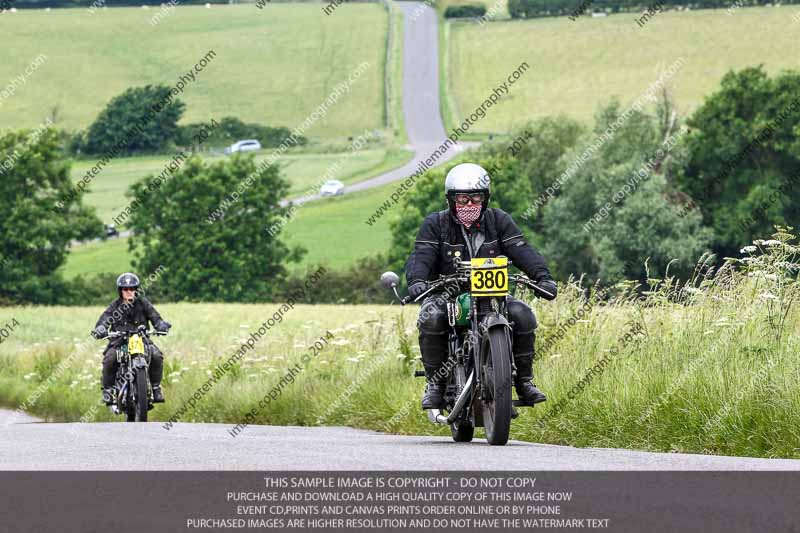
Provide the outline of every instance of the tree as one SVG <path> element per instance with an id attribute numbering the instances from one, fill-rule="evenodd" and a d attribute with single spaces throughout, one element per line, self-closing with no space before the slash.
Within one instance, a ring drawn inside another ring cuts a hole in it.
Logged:
<path id="1" fill-rule="evenodd" d="M 710 231 L 703 227 L 699 215 L 693 212 L 684 217 L 672 198 L 674 176 L 685 162 L 685 150 L 680 143 L 680 130 L 673 114 L 662 106 L 656 117 L 635 111 L 627 120 L 576 173 L 558 196 L 545 206 L 542 217 L 545 255 L 553 261 L 551 267 L 561 279 L 571 275 L 586 275 L 588 281 L 613 282 L 625 277 L 642 280 L 646 278 L 644 263 L 649 258 L 650 276 L 663 276 L 670 261 L 678 260 L 670 266 L 670 274 L 687 275 L 705 249 L 710 237 Z M 597 114 L 595 132 L 603 131 L 620 117 L 620 103 L 612 102 Z M 578 142 L 578 148 L 567 157 L 577 157 L 583 144 Z M 672 116 L 672 120 L 664 120 L 664 116 Z"/>
<path id="2" fill-rule="evenodd" d="M 84 150 L 91 154 L 108 154 L 112 157 L 123 154 L 128 155 L 139 152 L 164 152 L 175 139 L 178 129 L 177 125 L 186 107 L 182 101 L 173 98 L 172 89 L 164 85 L 148 85 L 143 87 L 130 88 L 120 95 L 113 98 L 88 130 Z"/>
<path id="3" fill-rule="evenodd" d="M 136 266 L 143 276 L 164 266 L 159 282 L 160 292 L 165 299 L 196 301 L 232 301 L 253 302 L 267 300 L 282 296 L 278 289 L 287 275 L 286 264 L 300 259 L 302 252 L 299 248 L 291 249 L 278 238 L 281 227 L 289 215 L 289 207 L 280 207 L 279 202 L 288 192 L 289 184 L 280 174 L 278 166 L 272 165 L 257 169 L 252 156 L 237 155 L 228 160 L 206 166 L 198 156 L 188 159 L 183 168 L 166 181 L 150 176 L 134 184 L 129 192 L 134 207 L 129 222 L 135 233 L 130 242 L 131 250 L 136 250 Z M 224 214 L 214 218 L 209 215 L 216 211 Z"/>
<path id="4" fill-rule="evenodd" d="M 800 72 L 789 71 L 771 80 L 760 66 L 726 74 L 721 83 L 721 89 L 709 97 L 687 122 L 692 129 L 687 138 L 690 155 L 685 171 L 678 176 L 678 184 L 691 197 L 690 208 L 697 205 L 705 223 L 714 230 L 714 250 L 722 255 L 735 255 L 742 245 L 762 236 L 771 234 L 775 224 L 797 227 L 800 222 L 800 205 L 797 185 L 791 185 L 800 175 Z"/>
<path id="5" fill-rule="evenodd" d="M 530 181 L 531 199 L 541 196 L 556 181 L 567 166 L 567 159 L 563 156 L 574 147 L 584 132 L 583 125 L 571 118 L 561 115 L 554 117 L 546 117 L 531 122 L 511 133 L 509 138 L 486 144 L 482 152 L 489 156 L 500 155 L 509 155 L 519 163 L 519 172 Z M 517 216 L 517 223 L 529 227 L 537 232 L 541 231 L 541 211 L 536 211 L 530 216 Z"/>
<path id="6" fill-rule="evenodd" d="M 444 188 L 446 172 L 455 165 L 450 163 L 442 168 L 431 170 L 420 176 L 412 190 L 405 195 L 399 217 L 390 222 L 391 234 L 391 248 L 388 255 L 391 266 L 397 270 L 402 270 L 409 255 L 414 250 L 414 242 L 423 220 L 428 214 L 448 208 Z M 531 195 L 530 183 L 520 170 L 519 161 L 506 155 L 477 156 L 473 161 L 486 169 L 491 178 L 490 191 L 491 189 L 490 207 L 498 207 L 512 214 L 524 211 L 527 202 Z"/>
<path id="7" fill-rule="evenodd" d="M 65 287 L 58 271 L 65 261 L 71 240 L 90 238 L 101 234 L 102 226 L 93 209 L 82 204 L 83 191 L 73 186 L 70 177 L 70 163 L 62 157 L 59 134 L 53 129 L 13 132 L 0 137 L 0 173 L 4 185 L 0 192 L 0 300 L 10 303 L 56 303 Z"/>

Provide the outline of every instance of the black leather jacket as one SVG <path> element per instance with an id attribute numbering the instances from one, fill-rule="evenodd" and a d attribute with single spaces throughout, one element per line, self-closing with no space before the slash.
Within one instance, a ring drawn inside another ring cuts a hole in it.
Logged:
<path id="1" fill-rule="evenodd" d="M 456 251 L 460 252 L 461 261 L 471 259 L 471 253 L 461 229 L 462 225 L 455 219 L 448 209 L 428 215 L 424 220 L 415 241 L 415 247 L 406 264 L 406 279 L 409 286 L 418 281 L 432 281 L 442 274 L 451 274 L 456 271 L 452 263 Z M 473 257 L 494 257 L 504 255 L 508 257 L 514 265 L 535 282 L 552 281 L 551 274 L 545 263 L 544 259 L 524 238 L 520 230 L 509 214 L 497 208 L 487 208 L 476 224 L 484 233 L 484 239 Z"/>
<path id="2" fill-rule="evenodd" d="M 149 321 L 154 327 L 163 320 L 152 304 L 145 297 L 137 295 L 132 304 L 127 304 L 120 298 L 111 303 L 101 316 L 95 325 L 95 329 L 100 326 L 104 326 L 109 331 L 116 331 L 135 332 L 139 326 L 143 326 L 147 327 Z M 124 341 L 120 339 L 112 339 L 109 345 L 120 345 Z"/>

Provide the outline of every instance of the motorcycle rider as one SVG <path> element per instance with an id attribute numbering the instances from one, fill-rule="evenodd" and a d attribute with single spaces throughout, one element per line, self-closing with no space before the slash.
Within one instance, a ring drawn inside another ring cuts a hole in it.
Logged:
<path id="1" fill-rule="evenodd" d="M 526 240 L 510 215 L 500 209 L 487 207 L 490 196 L 490 176 L 480 165 L 465 162 L 454 167 L 446 175 L 445 195 L 449 208 L 429 215 L 424 220 L 416 238 L 415 247 L 406 264 L 406 277 L 410 296 L 415 298 L 427 290 L 427 282 L 435 280 L 439 275 L 455 273 L 453 259 L 468 260 L 475 257 L 489 257 L 506 256 L 531 279 L 551 295 L 538 294 L 548 299 L 556 298 L 557 288 L 543 258 Z M 440 294 L 429 294 L 422 302 L 418 322 L 419 342 L 427 383 L 422 402 L 422 409 L 441 408 L 446 385 L 447 371 L 443 367 L 447 354 L 447 340 L 448 322 L 446 304 L 451 295 Z M 513 325 L 512 348 L 516 370 L 514 383 L 519 399 L 530 405 L 546 401 L 546 396 L 533 383 L 533 362 L 536 320 L 532 310 L 524 303 L 508 296 L 507 309 Z"/>
<path id="2" fill-rule="evenodd" d="M 98 320 L 92 333 L 95 338 L 105 338 L 110 331 L 136 332 L 140 329 L 147 329 L 148 320 L 158 332 L 167 332 L 172 325 L 163 320 L 152 304 L 139 291 L 140 281 L 136 274 L 128 272 L 120 275 L 116 282 L 119 298 L 110 304 Z M 114 384 L 118 365 L 116 350 L 125 342 L 123 338 L 110 339 L 104 353 L 102 378 L 103 400 L 106 405 L 112 405 L 114 401 L 112 388 Z M 153 402 L 158 403 L 165 402 L 161 386 L 163 367 L 163 355 L 156 345 L 148 338 L 143 338 L 145 345 L 151 356 L 149 367 L 149 376 L 153 391 Z"/>

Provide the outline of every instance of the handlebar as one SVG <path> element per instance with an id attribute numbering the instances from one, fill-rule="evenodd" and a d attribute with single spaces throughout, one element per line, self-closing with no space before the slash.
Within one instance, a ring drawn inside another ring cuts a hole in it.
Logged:
<path id="1" fill-rule="evenodd" d="M 124 337 L 136 333 L 141 334 L 146 337 L 153 336 L 164 336 L 168 335 L 168 331 L 153 330 L 149 331 L 145 330 L 138 330 L 134 332 L 114 331 L 109 332 L 105 337 L 98 338 L 97 340 L 105 340 Z"/>
<path id="2" fill-rule="evenodd" d="M 469 277 L 461 273 L 461 274 L 442 275 L 438 280 L 431 282 L 426 290 L 415 298 L 408 295 L 399 300 L 401 305 L 405 305 L 409 303 L 418 301 L 433 291 L 448 283 L 459 282 L 469 282 Z M 509 281 L 516 283 L 521 284 L 530 288 L 536 293 L 552 298 L 554 298 L 553 294 L 546 290 L 540 287 L 535 283 L 524 275 L 515 274 L 509 276 Z M 470 262 L 462 262 L 462 266 L 468 265 Z"/>

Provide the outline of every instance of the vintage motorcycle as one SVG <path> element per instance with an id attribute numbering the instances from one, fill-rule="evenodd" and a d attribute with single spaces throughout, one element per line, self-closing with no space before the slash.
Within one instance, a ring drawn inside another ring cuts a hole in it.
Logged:
<path id="1" fill-rule="evenodd" d="M 114 386 L 112 390 L 114 401 L 110 409 L 116 414 L 126 414 L 126 422 L 146 422 L 149 410 L 153 408 L 152 388 L 149 379 L 149 368 L 151 357 L 145 340 L 151 336 L 165 335 L 168 333 L 155 330 L 149 333 L 142 325 L 137 332 L 113 331 L 99 340 L 105 340 L 123 338 L 125 342 L 118 348 L 116 353 L 118 365 Z"/>
<path id="2" fill-rule="evenodd" d="M 517 416 L 515 408 L 533 406 L 512 398 L 514 367 L 511 339 L 512 325 L 508 318 L 506 305 L 510 282 L 514 283 L 514 289 L 522 285 L 533 290 L 536 295 L 553 296 L 524 275 L 508 275 L 510 262 L 506 256 L 492 258 L 474 258 L 469 261 L 454 260 L 455 273 L 441 276 L 428 284 L 428 289 L 416 298 L 400 297 L 397 291 L 399 277 L 393 272 L 386 272 L 381 277 L 382 286 L 393 291 L 401 304 L 420 301 L 430 294 L 443 291 L 441 297 L 446 299 L 449 329 L 448 342 L 448 355 L 442 368 L 447 372 L 447 385 L 444 397 L 444 410 L 428 409 L 428 417 L 431 422 L 450 426 L 453 439 L 458 442 L 471 442 L 475 427 L 484 427 L 488 443 L 495 445 L 504 445 L 508 442 L 511 420 Z M 423 377 L 425 372 L 417 370 L 414 376 Z"/>

